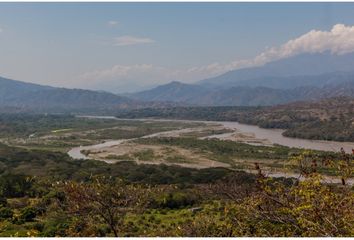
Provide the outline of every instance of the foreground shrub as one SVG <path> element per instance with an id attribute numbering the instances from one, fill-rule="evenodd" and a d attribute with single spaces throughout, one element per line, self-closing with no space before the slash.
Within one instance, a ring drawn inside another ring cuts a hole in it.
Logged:
<path id="1" fill-rule="evenodd" d="M 25 207 L 27 208 L 22 209 L 20 215 L 20 219 L 26 222 L 33 221 L 37 214 L 37 210 L 35 208 L 29 207 Z"/>
<path id="2" fill-rule="evenodd" d="M 13 213 L 14 214 L 12 209 L 5 207 L 1 207 L 0 210 L 0 220 L 10 219 L 13 217 Z"/>

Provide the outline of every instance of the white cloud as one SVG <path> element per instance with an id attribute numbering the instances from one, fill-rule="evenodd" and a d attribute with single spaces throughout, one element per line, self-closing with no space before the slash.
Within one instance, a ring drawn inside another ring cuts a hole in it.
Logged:
<path id="1" fill-rule="evenodd" d="M 148 38 L 143 38 L 131 36 L 122 36 L 120 37 L 115 37 L 113 45 L 116 46 L 127 46 L 132 45 L 145 44 L 152 43 L 156 42 L 152 39 Z"/>
<path id="2" fill-rule="evenodd" d="M 260 66 L 273 61 L 297 55 L 303 53 L 321 53 L 328 51 L 334 54 L 344 54 L 354 51 L 354 26 L 346 26 L 342 24 L 337 24 L 329 31 L 325 31 L 313 30 L 297 38 L 288 41 L 280 46 L 266 49 L 264 52 L 251 59 L 233 61 L 227 64 L 214 63 L 204 66 L 199 66 L 187 68 L 169 68 L 147 64 L 133 65 L 117 65 L 108 69 L 104 69 L 86 73 L 77 78 L 82 81 L 91 82 L 92 86 L 101 86 L 104 81 L 107 85 L 119 83 L 124 84 L 130 83 L 133 85 L 148 85 L 166 83 L 170 81 L 176 80 L 184 82 L 191 82 L 219 75 L 228 71 L 247 67 Z M 115 46 L 123 46 L 146 43 L 150 43 L 155 42 L 151 39 L 147 38 L 139 38 L 128 36 L 124 36 L 115 39 Z"/>
<path id="3" fill-rule="evenodd" d="M 110 22 L 109 20 L 107 24 L 110 26 L 115 26 L 119 24 L 119 22 L 114 20 L 111 20 Z"/>
<path id="4" fill-rule="evenodd" d="M 224 65 L 216 63 L 202 67 L 197 67 L 196 70 L 201 71 L 203 69 L 213 75 L 213 73 L 220 74 L 227 71 L 248 67 L 259 66 L 266 64 L 266 63 L 294 56 L 304 53 L 322 53 L 328 51 L 333 54 L 337 54 L 339 55 L 352 52 L 354 51 L 354 26 L 346 26 L 342 24 L 335 24 L 330 31 L 325 31 L 313 30 L 297 38 L 293 39 L 278 47 L 269 48 L 254 58 L 253 59 L 239 60 Z"/>
<path id="5" fill-rule="evenodd" d="M 313 30 L 295 39 L 290 40 L 286 43 L 279 47 L 275 47 L 271 48 L 260 54 L 255 58 L 253 60 L 254 64 L 263 64 L 272 61 L 293 56 L 303 53 L 321 53 L 329 51 L 333 54 L 337 54 L 339 55 L 347 53 L 354 51 L 354 26 L 346 26 L 342 24 L 334 25 L 330 31 L 325 31 Z"/>
<path id="6" fill-rule="evenodd" d="M 0 26 L 0 33 L 4 32 L 3 31 L 3 30 Z"/>

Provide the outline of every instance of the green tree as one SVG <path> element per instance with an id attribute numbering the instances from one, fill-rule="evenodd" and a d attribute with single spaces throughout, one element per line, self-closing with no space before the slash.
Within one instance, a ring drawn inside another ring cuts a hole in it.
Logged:
<path id="1" fill-rule="evenodd" d="M 32 179 L 23 175 L 19 175 L 7 174 L 8 175 L 1 176 L 0 179 L 0 196 L 9 197 L 21 197 L 25 196 L 27 192 L 31 189 L 32 185 Z"/>
<path id="2" fill-rule="evenodd" d="M 83 232 L 87 230 L 86 234 L 93 235 L 98 235 L 97 230 L 93 229 L 100 223 L 107 224 L 115 237 L 118 237 L 121 232 L 125 217 L 127 213 L 135 213 L 144 209 L 147 202 L 148 190 L 139 185 L 127 184 L 120 180 L 113 180 L 102 177 L 100 178 L 96 178 L 90 183 L 83 183 L 69 182 L 64 185 L 64 192 L 66 196 L 67 209 L 70 216 L 73 216 L 76 227 L 71 229 L 71 233 L 79 235 Z"/>
<path id="3" fill-rule="evenodd" d="M 315 163 L 316 158 L 311 159 L 307 152 L 297 158 L 304 177 L 301 181 L 295 180 L 290 185 L 288 181 L 283 181 L 264 176 L 260 174 L 257 183 L 257 190 L 240 200 L 234 192 L 228 200 L 224 201 L 217 205 L 199 212 L 193 220 L 179 226 L 179 231 L 175 234 L 183 236 L 196 236 L 200 237 L 211 236 L 252 236 L 293 237 L 297 236 L 308 237 L 333 237 L 354 236 L 354 193 L 350 186 L 345 184 L 341 185 L 330 184 L 320 175 L 316 169 L 318 167 Z M 224 188 L 224 190 L 229 189 L 235 191 L 239 188 Z M 338 178 L 342 178 L 340 173 Z"/>

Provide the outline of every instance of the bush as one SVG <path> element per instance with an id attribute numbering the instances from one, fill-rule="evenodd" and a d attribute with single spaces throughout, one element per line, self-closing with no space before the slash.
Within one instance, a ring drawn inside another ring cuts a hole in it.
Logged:
<path id="1" fill-rule="evenodd" d="M 162 208 L 177 209 L 185 207 L 194 205 L 197 201 L 197 198 L 193 195 L 189 193 L 181 192 L 175 192 L 171 193 L 168 193 L 164 194 L 153 201 L 152 206 L 153 207 L 158 208 Z"/>
<path id="2" fill-rule="evenodd" d="M 32 183 L 28 180 L 26 176 L 22 175 L 15 175 L 10 174 L 2 176 L 1 175 L 0 182 L 0 194 L 5 197 L 22 197 L 26 195 L 31 188 L 32 187 Z"/>
<path id="3" fill-rule="evenodd" d="M 36 217 L 37 213 L 36 209 L 35 209 L 31 207 L 27 207 L 21 210 L 20 220 L 21 219 L 27 222 L 28 221 L 34 221 L 32 220 Z"/>
<path id="4" fill-rule="evenodd" d="M 7 206 L 7 199 L 5 197 L 1 196 L 0 197 L 0 207 L 3 206 L 3 207 Z"/>
<path id="5" fill-rule="evenodd" d="M 35 224 L 34 222 L 32 226 L 31 224 L 31 227 L 32 229 L 40 232 L 43 231 L 44 227 L 44 224 L 39 222 L 35 222 Z"/>
<path id="6" fill-rule="evenodd" d="M 44 228 L 41 234 L 39 235 L 42 237 L 53 237 L 57 236 L 64 237 L 67 235 L 66 232 L 68 228 L 68 224 L 66 223 L 51 222 L 47 222 L 44 226 Z"/>
<path id="7" fill-rule="evenodd" d="M 1 207 L 0 210 L 0 219 L 5 220 L 3 219 L 8 219 L 12 218 L 14 213 L 13 213 L 12 209 L 5 207 Z"/>

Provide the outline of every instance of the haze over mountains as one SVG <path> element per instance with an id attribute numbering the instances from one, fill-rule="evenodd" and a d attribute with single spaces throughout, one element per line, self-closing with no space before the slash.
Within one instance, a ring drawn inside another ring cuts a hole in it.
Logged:
<path id="1" fill-rule="evenodd" d="M 266 64 L 260 67 L 245 68 L 228 72 L 219 76 L 197 82 L 202 85 L 233 86 L 250 86 L 251 82 L 263 82 L 259 85 L 276 88 L 280 86 L 275 84 L 270 80 L 275 77 L 286 77 L 297 76 L 298 78 L 295 83 L 291 81 L 285 81 L 286 84 L 279 85 L 283 87 L 287 85 L 289 88 L 301 86 L 307 84 L 312 86 L 312 83 L 308 84 L 306 79 L 301 80 L 301 76 L 312 76 L 334 72 L 354 72 L 354 53 L 342 54 L 344 55 L 332 54 L 329 52 L 319 53 L 311 54 L 309 53 L 297 55 L 293 57 L 283 59 Z"/>
<path id="2" fill-rule="evenodd" d="M 34 111 L 38 112 L 45 111 L 58 112 L 76 110 L 90 110 L 109 109 L 107 108 L 115 109 L 120 108 L 135 107 L 139 105 L 139 101 L 133 100 L 110 93 L 104 92 L 94 91 L 79 89 L 74 89 L 58 88 L 34 84 L 12 80 L 0 77 L 0 109 L 16 109 L 19 111 Z"/>
<path id="3" fill-rule="evenodd" d="M 246 68 L 238 70 L 230 71 L 217 77 L 203 80 L 193 84 L 186 84 L 178 82 L 173 82 L 165 85 L 159 86 L 153 89 L 133 94 L 130 97 L 144 101 L 170 101 L 186 103 L 196 105 L 223 106 L 223 105 L 236 106 L 276 105 L 301 100 L 311 100 L 320 99 L 325 97 L 346 96 L 354 96 L 354 53 L 341 55 L 337 55 L 327 52 L 319 54 L 304 54 L 289 58 L 269 63 L 259 67 Z"/>
<path id="4" fill-rule="evenodd" d="M 127 96 L 120 96 L 107 92 L 76 89 L 59 88 L 16 81 L 0 77 L 0 105 L 1 109 L 8 108 L 27 109 L 39 111 L 47 111 L 51 110 L 62 111 L 100 109 L 125 109 L 147 107 L 162 107 L 178 105 L 211 106 L 267 106 L 305 100 L 314 100 L 331 97 L 344 96 L 354 97 L 354 53 L 342 55 L 335 55 L 327 52 L 320 54 L 305 54 L 269 63 L 263 66 L 230 71 L 217 77 L 203 80 L 193 84 L 185 84 L 177 81 L 148 90 L 131 94 Z"/>

